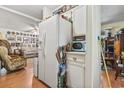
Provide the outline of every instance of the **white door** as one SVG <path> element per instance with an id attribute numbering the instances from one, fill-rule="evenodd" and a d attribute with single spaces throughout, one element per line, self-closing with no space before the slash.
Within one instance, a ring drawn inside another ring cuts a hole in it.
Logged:
<path id="1" fill-rule="evenodd" d="M 38 55 L 38 79 L 45 82 L 45 61 L 44 63 L 45 59 L 45 49 L 44 51 L 45 47 L 45 37 L 46 39 L 45 34 L 46 33 L 45 30 L 46 26 L 45 28 L 45 24 L 43 21 L 41 24 L 40 22 L 39 28 L 40 28 L 39 32 L 40 30 L 39 35 L 39 42 Z"/>
<path id="2" fill-rule="evenodd" d="M 81 6 L 77 7 L 72 13 L 73 17 L 73 36 L 77 36 L 86 35 L 86 6 Z"/>
<path id="3" fill-rule="evenodd" d="M 65 45 L 70 42 L 71 42 L 72 38 L 71 25 L 71 23 L 64 19 L 60 16 L 59 19 L 59 46 L 61 46 Z"/>
<path id="4" fill-rule="evenodd" d="M 46 21 L 46 35 L 45 50 L 45 83 L 49 85 L 51 87 L 57 87 L 57 74 L 58 68 L 57 70 L 58 66 L 57 60 L 56 58 L 56 54 L 58 42 L 57 36 L 58 32 L 57 34 L 58 28 L 58 24 L 57 26 L 58 22 L 57 24 L 58 21 L 57 20 L 58 16 L 55 16 L 51 18 Z"/>

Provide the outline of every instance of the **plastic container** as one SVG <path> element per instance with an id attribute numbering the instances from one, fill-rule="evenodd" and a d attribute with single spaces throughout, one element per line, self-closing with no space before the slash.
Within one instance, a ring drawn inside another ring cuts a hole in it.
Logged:
<path id="1" fill-rule="evenodd" d="M 0 71 L 0 76 L 5 76 L 7 74 L 7 70 L 4 68 L 3 67 Z"/>

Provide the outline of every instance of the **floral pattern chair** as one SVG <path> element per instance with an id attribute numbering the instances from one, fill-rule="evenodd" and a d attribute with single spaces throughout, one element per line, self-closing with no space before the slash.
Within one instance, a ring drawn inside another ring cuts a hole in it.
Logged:
<path id="1" fill-rule="evenodd" d="M 5 38 L 4 40 L 2 36 L 0 32 L 0 59 L 2 63 L 3 63 L 5 68 L 9 71 L 13 71 L 24 68 L 26 65 L 26 59 L 22 56 L 17 55 L 11 56 L 8 55 L 8 51 L 11 47 L 10 48 L 10 44 Z"/>

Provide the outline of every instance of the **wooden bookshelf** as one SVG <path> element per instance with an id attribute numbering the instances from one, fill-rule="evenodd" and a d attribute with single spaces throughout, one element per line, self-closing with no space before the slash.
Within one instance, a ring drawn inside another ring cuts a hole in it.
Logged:
<path id="1" fill-rule="evenodd" d="M 105 39 L 105 48 L 104 52 L 106 64 L 111 67 L 115 66 L 114 65 L 114 37 L 108 37 L 106 38 Z"/>

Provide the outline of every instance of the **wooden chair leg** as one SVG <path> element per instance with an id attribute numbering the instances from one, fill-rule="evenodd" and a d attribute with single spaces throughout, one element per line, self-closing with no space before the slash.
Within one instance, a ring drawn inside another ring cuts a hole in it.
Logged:
<path id="1" fill-rule="evenodd" d="M 118 74 L 118 72 L 116 70 L 115 76 L 115 80 L 117 80 Z"/>
<path id="2" fill-rule="evenodd" d="M 116 81 L 118 76 L 121 72 L 121 69 L 122 68 L 118 67 L 117 66 L 115 75 L 115 79 Z"/>

